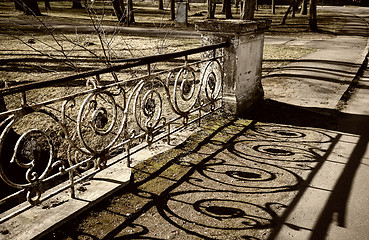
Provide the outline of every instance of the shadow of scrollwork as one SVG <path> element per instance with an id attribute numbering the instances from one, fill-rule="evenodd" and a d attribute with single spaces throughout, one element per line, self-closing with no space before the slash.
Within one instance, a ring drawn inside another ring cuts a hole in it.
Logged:
<path id="1" fill-rule="evenodd" d="M 159 169 L 147 175 L 145 179 L 135 182 L 130 190 L 130 194 L 146 203 L 128 216 L 119 210 L 119 214 L 122 218 L 118 225 L 104 235 L 101 239 L 254 239 L 266 239 L 269 233 L 278 224 L 282 215 L 308 178 L 325 159 L 331 146 L 335 140 L 335 133 L 307 127 L 293 127 L 281 124 L 248 122 L 235 119 L 221 126 L 201 142 L 192 151 L 185 151 L 173 157 Z M 180 177 L 176 178 L 166 173 L 175 166 L 187 169 Z M 146 187 L 155 184 L 165 185 L 160 192 Z M 118 214 L 118 210 L 109 210 L 114 214 Z M 128 207 L 122 207 L 126 211 L 130 211 Z M 180 145 L 177 149 L 186 148 Z"/>
<path id="2" fill-rule="evenodd" d="M 236 239 L 262 239 L 254 236 L 249 236 L 250 232 L 262 229 L 271 229 L 282 210 L 286 208 L 288 201 L 283 200 L 272 204 L 268 201 L 272 195 L 278 194 L 287 198 L 289 194 L 298 190 L 303 180 L 322 158 L 323 149 L 319 149 L 314 145 L 325 143 L 330 144 L 332 137 L 317 130 L 302 128 L 292 128 L 279 125 L 260 125 L 247 130 L 247 134 L 241 134 L 231 141 L 210 141 L 210 144 L 223 147 L 216 155 L 209 158 L 204 162 L 196 167 L 196 171 L 186 181 L 171 192 L 166 202 L 157 207 L 160 214 L 168 222 L 187 233 L 206 239 L 228 239 L 226 232 L 233 230 L 232 237 Z M 189 225 L 194 227 L 185 228 Z M 299 143 L 298 148 L 295 143 Z"/>

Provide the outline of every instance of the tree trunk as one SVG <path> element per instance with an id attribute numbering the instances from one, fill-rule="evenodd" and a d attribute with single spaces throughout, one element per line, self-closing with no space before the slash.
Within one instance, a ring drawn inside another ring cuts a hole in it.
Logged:
<path id="1" fill-rule="evenodd" d="M 208 6 L 207 17 L 209 19 L 213 19 L 215 18 L 215 14 L 216 4 L 215 0 L 207 0 L 207 8 Z"/>
<path id="2" fill-rule="evenodd" d="M 128 23 L 133 23 L 135 22 L 133 10 L 133 1 L 131 0 L 127 0 L 127 21 L 128 19 L 127 23 L 130 24 Z"/>
<path id="3" fill-rule="evenodd" d="M 25 0 L 21 1 L 23 2 L 24 13 L 27 15 L 31 15 L 40 16 L 42 15 L 39 9 L 38 5 L 37 0 Z"/>
<path id="4" fill-rule="evenodd" d="M 23 5 L 22 2 L 21 2 L 18 0 L 14 0 L 15 8 L 15 9 L 20 11 L 24 11 Z"/>
<path id="5" fill-rule="evenodd" d="M 73 3 L 72 8 L 75 9 L 79 9 L 83 8 L 83 7 L 80 0 L 73 0 Z"/>
<path id="6" fill-rule="evenodd" d="M 45 0 L 45 9 L 47 10 L 51 10 L 50 1 L 49 0 Z"/>
<path id="7" fill-rule="evenodd" d="M 271 7 L 272 9 L 272 13 L 273 15 L 277 13 L 276 12 L 275 0 L 272 0 L 272 4 L 271 2 L 272 6 Z"/>
<path id="8" fill-rule="evenodd" d="M 240 2 L 240 0 L 235 0 L 235 7 L 238 8 L 239 8 Z"/>
<path id="9" fill-rule="evenodd" d="M 317 4 L 317 0 L 310 0 L 309 17 L 309 31 L 316 32 L 318 31 L 317 22 L 317 8 L 316 10 Z"/>
<path id="10" fill-rule="evenodd" d="M 164 5 L 163 0 L 158 0 L 158 9 L 163 10 L 164 9 Z"/>
<path id="11" fill-rule="evenodd" d="M 174 21 L 175 19 L 175 0 L 170 0 L 170 9 L 171 17 L 171 21 Z"/>
<path id="12" fill-rule="evenodd" d="M 301 9 L 300 14 L 303 15 L 307 15 L 307 12 L 308 0 L 303 0 L 301 5 Z"/>
<path id="13" fill-rule="evenodd" d="M 292 0 L 292 1 L 289 7 L 285 13 L 285 14 L 281 22 L 281 25 L 284 25 L 286 21 L 288 14 L 290 13 L 293 6 L 293 4 L 294 0 Z"/>
<path id="14" fill-rule="evenodd" d="M 241 16 L 239 17 L 243 20 L 252 20 L 254 19 L 254 15 L 256 3 L 256 0 L 244 0 L 242 5 L 241 8 L 241 12 L 240 10 Z"/>
<path id="15" fill-rule="evenodd" d="M 223 7 L 224 12 L 226 17 L 226 19 L 230 19 L 234 18 L 232 16 L 231 1 L 232 0 L 224 0 Z"/>
<path id="16" fill-rule="evenodd" d="M 119 22 L 126 22 L 126 18 L 124 2 L 123 0 L 113 0 L 112 3 L 115 14 L 116 15 Z"/>

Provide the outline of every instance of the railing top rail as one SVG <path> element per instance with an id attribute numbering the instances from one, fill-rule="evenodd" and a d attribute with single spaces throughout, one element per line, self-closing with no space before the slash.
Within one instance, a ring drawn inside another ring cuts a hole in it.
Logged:
<path id="1" fill-rule="evenodd" d="M 4 96 L 33 89 L 43 88 L 75 80 L 77 79 L 89 77 L 116 71 L 118 71 L 147 64 L 155 63 L 189 55 L 195 54 L 207 51 L 230 46 L 228 41 L 223 43 L 215 44 L 177 52 L 173 53 L 165 54 L 161 54 L 153 56 L 113 61 L 117 63 L 121 62 L 125 62 L 124 64 L 101 69 L 90 71 L 69 76 L 55 79 L 41 81 L 23 84 L 6 88 L 0 89 L 0 96 Z"/>

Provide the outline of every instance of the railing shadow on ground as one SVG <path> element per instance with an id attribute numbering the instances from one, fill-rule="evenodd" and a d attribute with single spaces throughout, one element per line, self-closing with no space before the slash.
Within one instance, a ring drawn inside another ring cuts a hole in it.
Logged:
<path id="1" fill-rule="evenodd" d="M 297 60 L 291 59 L 264 59 L 263 62 L 267 63 L 271 62 L 276 64 L 291 63 L 296 63 L 296 65 L 281 66 L 266 68 L 262 69 L 266 73 L 263 77 L 263 79 L 279 78 L 279 77 L 295 79 L 305 79 L 318 81 L 322 81 L 330 83 L 339 83 L 350 84 L 351 80 L 342 80 L 340 79 L 348 78 L 352 79 L 357 73 L 357 69 L 360 68 L 360 64 L 356 64 L 347 62 L 339 61 L 324 60 L 314 59 L 301 59 Z"/>
<path id="2" fill-rule="evenodd" d="M 319 215 L 313 229 L 307 229 L 312 232 L 309 239 L 325 239 L 327 235 L 331 223 L 335 222 L 334 215 L 337 214 L 337 225 L 343 228 L 347 226 L 346 218 L 347 206 L 354 178 L 364 156 L 369 141 L 368 137 L 368 127 L 366 123 L 369 121 L 369 116 L 365 115 L 346 114 L 333 109 L 311 108 L 297 107 L 290 105 L 273 101 L 270 101 L 262 106 L 264 112 L 268 110 L 272 117 L 272 119 L 264 114 L 260 114 L 263 111 L 260 111 L 253 117 L 262 121 L 267 121 L 267 117 L 272 123 L 287 124 L 292 124 L 295 126 L 305 126 L 323 129 L 326 131 L 337 131 L 337 138 L 336 143 L 340 142 L 340 138 L 346 134 L 356 136 L 358 140 L 353 150 L 347 159 L 343 170 L 331 191 L 329 198 L 324 204 L 323 210 Z M 321 166 L 319 163 L 310 174 L 303 187 L 296 196 L 280 219 L 279 223 L 274 227 L 272 232 L 268 239 L 274 239 L 277 235 L 288 216 L 293 210 L 308 187 L 315 174 L 318 172 Z M 285 112 L 289 112 L 288 116 L 283 117 L 275 112 L 282 108 Z M 331 147 L 334 147 L 333 142 Z M 294 112 L 292 109 L 296 109 Z"/>
<path id="3" fill-rule="evenodd" d="M 291 65 L 293 66 L 285 66 L 270 68 L 263 68 L 264 71 L 283 70 L 293 70 L 291 71 L 299 70 L 303 70 L 315 72 L 320 73 L 325 73 L 329 72 L 335 76 L 343 76 L 355 74 L 356 72 L 342 69 L 337 69 L 339 66 L 356 69 L 361 65 L 353 63 L 341 61 L 326 60 L 314 59 L 291 59 L 285 58 L 287 59 L 264 59 L 263 62 L 268 63 L 268 62 L 281 63 L 297 63 L 301 64 L 297 66 Z M 312 67 L 308 64 L 313 64 L 316 63 L 324 66 L 318 66 Z M 303 62 L 307 66 L 301 65 Z"/>
<path id="4" fill-rule="evenodd" d="M 340 177 L 331 191 L 329 199 L 324 205 L 322 213 L 317 219 L 316 225 L 312 230 L 286 222 L 287 218 L 299 202 L 311 182 L 344 134 L 362 135 L 362 129 L 357 129 L 355 123 L 367 122 L 369 117 L 365 116 L 337 113 L 335 110 L 302 108 L 273 101 L 265 101 L 257 110 L 247 115 L 255 121 L 250 122 L 238 119 L 233 119 L 215 128 L 213 123 L 207 126 L 215 130 L 191 149 L 185 144 L 176 149 L 180 152 L 159 168 L 151 172 L 145 168 L 137 168 L 136 176 L 146 176 L 136 180 L 127 193 L 123 193 L 108 206 L 102 206 L 105 215 L 111 215 L 114 220 L 114 227 L 104 222 L 94 225 L 94 230 L 86 228 L 71 231 L 70 227 L 60 229 L 56 235 L 75 238 L 87 236 L 93 239 L 174 239 L 184 237 L 203 239 L 274 239 L 284 225 L 294 229 L 311 231 L 312 239 L 324 239 L 332 221 L 332 216 L 336 211 L 339 216 L 339 224 L 344 226 L 346 206 L 353 180 L 369 138 L 361 136 Z M 182 169 L 182 174 L 176 172 L 172 169 Z M 166 156 L 158 156 L 157 161 Z"/>

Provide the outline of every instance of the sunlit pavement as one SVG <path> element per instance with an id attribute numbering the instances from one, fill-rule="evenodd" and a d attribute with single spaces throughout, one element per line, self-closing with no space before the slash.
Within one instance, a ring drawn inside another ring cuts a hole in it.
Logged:
<path id="1" fill-rule="evenodd" d="M 334 123 L 322 127 L 321 131 L 331 136 L 332 140 L 322 158 L 306 180 L 306 188 L 299 192 L 281 216 L 279 224 L 273 229 L 268 239 L 369 239 L 368 218 L 369 187 L 367 183 L 369 179 L 368 159 L 369 121 L 369 100 L 368 79 L 369 75 L 367 69 L 354 87 L 355 91 L 349 91 L 351 96 L 345 104 L 340 105 L 346 90 L 368 52 L 368 29 L 369 9 L 352 7 L 324 7 L 325 10 L 338 11 L 347 14 L 348 22 L 340 35 L 331 40 L 316 42 L 318 51 L 291 65 L 276 74 L 279 78 L 270 81 L 266 78 L 267 93 L 273 100 L 302 107 L 314 114 L 321 114 L 323 123 L 314 122 L 313 125 L 324 125 L 324 121 L 334 120 Z M 314 47 L 314 41 L 304 41 L 295 40 L 305 46 Z M 282 88 L 275 88 L 277 81 L 283 79 Z M 291 44 L 290 40 L 282 44 Z"/>

